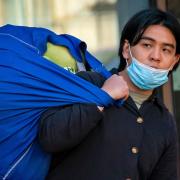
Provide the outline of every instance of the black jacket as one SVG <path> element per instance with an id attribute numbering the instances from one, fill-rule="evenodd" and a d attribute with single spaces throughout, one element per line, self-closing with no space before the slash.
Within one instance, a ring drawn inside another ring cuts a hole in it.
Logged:
<path id="1" fill-rule="evenodd" d="M 42 146 L 46 151 L 54 153 L 56 162 L 48 177 L 49 179 L 68 180 L 124 180 L 128 179 L 137 180 L 177 180 L 177 138 L 175 122 L 170 114 L 155 93 L 147 101 L 146 100 L 138 111 L 137 107 L 130 96 L 123 106 L 119 108 L 114 106 L 105 109 L 103 113 L 98 110 L 95 104 L 76 104 L 71 106 L 51 108 L 44 113 L 41 120 L 39 139 Z M 84 78 L 100 87 L 103 85 L 104 79 L 100 74 L 89 72 L 79 74 Z"/>

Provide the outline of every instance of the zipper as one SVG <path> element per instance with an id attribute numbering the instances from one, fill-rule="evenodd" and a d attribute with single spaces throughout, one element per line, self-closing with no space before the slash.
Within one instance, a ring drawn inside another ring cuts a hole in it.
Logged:
<path id="1" fill-rule="evenodd" d="M 38 48 L 22 40 L 17 37 L 10 34 L 4 33 L 0 33 L 0 35 L 9 36 L 13 38 L 26 45 L 30 47 L 31 48 L 36 50 L 39 55 L 40 53 L 40 52 Z"/>
<path id="2" fill-rule="evenodd" d="M 32 146 L 32 143 L 28 148 L 22 155 L 14 164 L 7 172 L 7 173 L 4 175 L 3 180 L 6 180 L 10 174 L 16 167 L 23 159 L 28 153 Z"/>

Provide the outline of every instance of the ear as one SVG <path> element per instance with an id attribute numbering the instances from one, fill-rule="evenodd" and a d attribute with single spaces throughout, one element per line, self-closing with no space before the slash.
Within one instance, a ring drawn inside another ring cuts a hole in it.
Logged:
<path id="1" fill-rule="evenodd" d="M 175 61 L 173 63 L 170 68 L 171 71 L 175 65 L 179 62 L 180 58 L 180 54 L 177 54 L 175 57 Z"/>
<path id="2" fill-rule="evenodd" d="M 128 40 L 125 40 L 124 42 L 122 54 L 125 60 L 126 58 L 127 60 L 130 58 L 129 51 L 129 44 Z"/>

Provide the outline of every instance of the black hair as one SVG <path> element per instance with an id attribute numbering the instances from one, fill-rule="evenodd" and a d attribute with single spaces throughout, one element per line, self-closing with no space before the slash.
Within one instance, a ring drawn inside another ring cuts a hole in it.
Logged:
<path id="1" fill-rule="evenodd" d="M 139 12 L 132 17 L 130 19 L 126 24 L 122 32 L 121 37 L 119 51 L 120 63 L 118 71 L 119 69 L 119 71 L 123 70 L 126 66 L 126 61 L 123 56 L 122 54 L 123 50 L 123 46 L 126 40 L 133 46 L 137 44 L 141 38 L 145 30 L 151 25 L 161 25 L 167 28 L 171 31 L 175 38 L 176 42 L 176 54 L 180 54 L 180 24 L 175 16 L 173 15 L 169 12 L 165 12 L 158 9 L 147 9 Z M 176 69 L 179 64 L 178 62 L 173 69 L 173 70 Z"/>

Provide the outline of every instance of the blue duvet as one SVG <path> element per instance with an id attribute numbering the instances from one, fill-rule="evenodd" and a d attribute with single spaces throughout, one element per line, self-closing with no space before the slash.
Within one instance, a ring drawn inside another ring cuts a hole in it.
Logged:
<path id="1" fill-rule="evenodd" d="M 57 45 L 62 45 L 68 48 L 73 57 L 78 61 L 82 61 L 80 50 L 84 52 L 87 62 L 93 70 L 99 72 L 105 77 L 109 77 L 110 73 L 106 70 L 100 62 L 87 51 L 85 43 L 75 37 L 68 35 L 58 35 L 44 28 L 25 27 L 19 26 L 7 25 L 0 28 L 0 179 L 31 180 L 40 180 L 45 178 L 49 167 L 50 155 L 42 150 L 39 145 L 37 139 L 38 124 L 40 116 L 48 107 L 57 106 L 61 106 L 74 103 L 96 103 L 97 105 L 108 106 L 114 103 L 113 99 L 107 94 L 99 88 L 60 67 L 44 58 L 43 55 L 46 50 L 46 45 L 47 41 Z"/>

